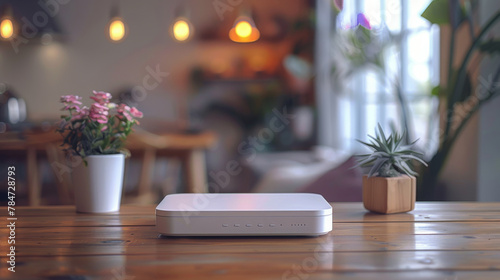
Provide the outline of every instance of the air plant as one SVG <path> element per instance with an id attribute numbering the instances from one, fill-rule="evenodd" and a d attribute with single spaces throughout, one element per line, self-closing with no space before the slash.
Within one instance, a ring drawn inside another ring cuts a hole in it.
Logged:
<path id="1" fill-rule="evenodd" d="M 396 132 L 386 137 L 382 127 L 378 123 L 378 132 L 376 129 L 376 137 L 370 136 L 371 139 L 369 143 L 358 140 L 356 140 L 369 148 L 373 151 L 371 154 L 358 155 L 357 166 L 366 166 L 371 167 L 368 176 L 391 177 L 397 177 L 403 174 L 410 176 L 414 176 L 418 175 L 410 166 L 408 162 L 412 160 L 416 160 L 427 166 L 426 162 L 420 158 L 424 155 L 411 149 L 418 139 L 408 145 L 403 145 L 406 132 L 403 132 L 401 135 Z"/>

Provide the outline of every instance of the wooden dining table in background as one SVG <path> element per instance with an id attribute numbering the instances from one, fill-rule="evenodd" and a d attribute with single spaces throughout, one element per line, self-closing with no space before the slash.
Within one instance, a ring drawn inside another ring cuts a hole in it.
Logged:
<path id="1" fill-rule="evenodd" d="M 157 156 L 177 157 L 181 160 L 184 171 L 184 178 L 186 187 L 184 191 L 192 193 L 201 193 L 208 192 L 207 167 L 206 168 L 205 150 L 210 148 L 216 143 L 217 138 L 214 133 L 207 131 L 202 131 L 195 133 L 187 133 L 175 132 L 156 134 L 142 130 L 138 132 L 130 134 L 127 140 L 126 147 L 132 152 L 136 151 L 143 152 L 142 167 L 141 174 L 139 179 L 138 194 L 140 195 L 147 194 L 151 189 L 154 166 Z"/>
<path id="2" fill-rule="evenodd" d="M 42 152 L 46 154 L 50 162 L 57 161 L 57 148 L 62 142 L 62 137 L 52 129 L 48 130 L 38 130 L 26 132 L 9 132 L 0 134 L 0 152 L 3 155 L 10 153 L 16 155 L 23 154 L 25 155 L 26 171 L 26 178 L 24 178 L 27 186 L 27 190 L 29 205 L 36 206 L 40 204 L 41 196 L 41 181 L 39 169 L 38 154 L 42 153 Z M 69 196 L 67 189 L 58 180 L 56 185 L 60 197 L 67 200 Z"/>
<path id="3" fill-rule="evenodd" d="M 207 185 L 205 151 L 216 143 L 217 138 L 214 133 L 207 131 L 191 132 L 175 131 L 163 133 L 153 133 L 138 129 L 135 133 L 130 134 L 126 143 L 126 148 L 142 157 L 142 164 L 138 189 L 138 196 L 147 194 L 151 189 L 154 166 L 157 156 L 175 157 L 180 159 L 184 172 L 185 192 L 207 192 Z M 46 156 L 56 176 L 56 187 L 62 204 L 71 204 L 70 195 L 69 176 L 59 178 L 61 170 L 67 169 L 65 159 L 61 149 L 62 137 L 52 129 L 44 131 L 35 131 L 4 133 L 0 134 L 0 153 L 24 154 L 26 161 L 26 176 L 27 192 L 30 206 L 37 206 L 41 204 L 41 182 L 38 157 L 42 154 Z"/>
<path id="4" fill-rule="evenodd" d="M 414 211 L 407 213 L 384 215 L 368 213 L 360 203 L 333 203 L 333 231 L 325 236 L 312 237 L 161 237 L 155 229 L 155 206 L 122 206 L 120 213 L 102 214 L 87 214 L 75 213 L 75 208 L 70 206 L 20 207 L 16 208 L 16 273 L 8 272 L 6 264 L 9 246 L 6 242 L 10 229 L 1 226 L 0 260 L 3 264 L 0 271 L 0 279 L 231 279 L 449 279 L 500 279 L 500 203 L 452 202 L 418 202 Z M 2 207 L 1 218 L 6 221 L 7 210 Z"/>

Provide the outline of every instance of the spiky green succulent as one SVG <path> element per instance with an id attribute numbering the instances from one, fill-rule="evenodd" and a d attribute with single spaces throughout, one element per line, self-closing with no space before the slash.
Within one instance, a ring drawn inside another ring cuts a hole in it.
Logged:
<path id="1" fill-rule="evenodd" d="M 376 137 L 368 136 L 371 139 L 369 143 L 358 140 L 359 142 L 368 147 L 373 151 L 371 154 L 358 155 L 357 166 L 366 166 L 371 167 L 368 176 L 391 177 L 396 177 L 402 174 L 406 174 L 410 176 L 414 176 L 419 175 L 409 166 L 408 162 L 412 160 L 418 161 L 427 166 L 424 160 L 421 158 L 422 154 L 414 151 L 410 148 L 419 140 L 416 140 L 408 145 L 403 145 L 403 141 L 406 132 L 404 132 L 400 135 L 396 132 L 386 137 L 382 127 L 378 123 L 378 130 L 376 130 Z"/>

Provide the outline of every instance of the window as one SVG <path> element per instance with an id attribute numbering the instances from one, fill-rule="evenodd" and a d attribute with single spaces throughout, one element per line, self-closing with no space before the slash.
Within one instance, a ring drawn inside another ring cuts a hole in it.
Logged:
<path id="1" fill-rule="evenodd" d="M 336 148 L 354 152 L 360 149 L 355 139 L 367 140 L 367 134 L 375 135 L 374 129 L 379 122 L 387 131 L 393 124 L 399 130 L 403 127 L 401 111 L 395 89 L 395 81 L 400 84 L 401 92 L 407 104 L 411 138 L 415 139 L 420 138 L 419 145 L 431 153 L 437 149 L 438 141 L 437 136 L 437 99 L 430 95 L 431 89 L 439 83 L 439 30 L 420 16 L 431 0 L 414 1 L 406 0 L 358 0 L 354 1 L 344 1 L 344 8 L 337 18 L 337 30 L 345 24 L 351 23 L 358 13 L 364 13 L 370 22 L 373 32 L 386 28 L 394 38 L 384 52 L 385 75 L 368 67 L 359 69 L 345 81 L 346 85 L 341 92 L 334 92 L 326 76 L 318 75 L 316 82 L 320 132 L 320 144 L 325 144 Z M 322 1 L 318 0 L 318 23 L 316 44 L 321 44 L 321 38 L 329 38 L 330 42 L 322 41 L 330 46 L 332 37 L 322 36 L 322 32 L 326 34 L 324 22 L 332 22 L 332 13 L 321 12 Z M 317 46 L 317 63 L 321 55 L 331 55 L 328 50 Z M 318 71 L 328 71 L 333 67 L 326 67 L 319 64 Z"/>

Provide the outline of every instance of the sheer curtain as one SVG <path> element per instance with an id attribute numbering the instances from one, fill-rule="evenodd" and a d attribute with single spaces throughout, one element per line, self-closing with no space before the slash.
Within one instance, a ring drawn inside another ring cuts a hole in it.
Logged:
<path id="1" fill-rule="evenodd" d="M 420 138 L 419 147 L 425 147 L 425 151 L 431 153 L 437 149 L 438 140 L 437 123 L 437 99 L 430 94 L 432 88 L 439 83 L 439 29 L 431 25 L 420 16 L 431 0 L 366 0 L 344 1 L 344 10 L 336 17 L 331 6 L 333 1 L 329 0 L 317 0 L 316 68 L 316 81 L 319 133 L 320 144 L 351 152 L 357 152 L 362 148 L 354 139 L 367 140 L 367 134 L 373 135 L 375 126 L 380 123 L 386 131 L 394 127 L 400 131 L 403 129 L 402 113 L 396 93 L 396 84 L 400 85 L 401 95 L 404 99 L 408 109 L 409 132 L 412 139 Z M 334 54 L 331 47 L 337 31 L 350 26 L 358 13 L 363 13 L 368 19 L 375 34 L 381 30 L 390 33 L 390 43 L 384 50 L 384 74 L 368 66 L 358 69 L 346 79 L 342 81 L 344 85 L 340 91 L 333 83 L 332 74 L 332 58 Z"/>

